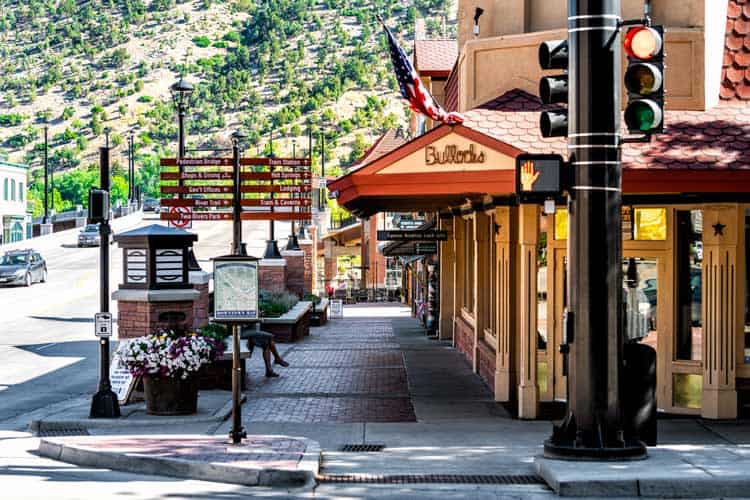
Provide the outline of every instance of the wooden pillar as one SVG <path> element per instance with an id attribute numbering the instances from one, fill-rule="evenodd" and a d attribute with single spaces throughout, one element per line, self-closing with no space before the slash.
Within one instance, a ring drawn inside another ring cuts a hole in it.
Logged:
<path id="1" fill-rule="evenodd" d="M 518 403 L 518 416 L 522 419 L 536 419 L 538 412 L 537 362 L 536 352 L 537 348 L 537 285 L 537 244 L 539 228 L 539 211 L 537 205 L 520 205 L 519 210 L 518 263 L 516 267 L 519 273 L 517 282 L 519 290 L 518 303 L 518 330 L 520 337 Z"/>
<path id="2" fill-rule="evenodd" d="M 463 273 L 465 256 L 464 245 L 465 228 L 466 222 L 462 217 L 454 216 L 453 237 L 454 268 L 453 303 L 453 316 L 454 320 L 453 327 L 453 346 L 456 347 L 456 337 L 455 332 L 457 319 L 461 317 L 461 309 L 463 298 L 463 291 L 466 280 Z"/>
<path id="3" fill-rule="evenodd" d="M 491 307 L 487 291 L 490 281 L 489 270 L 486 266 L 490 249 L 489 231 L 490 217 L 483 212 L 478 211 L 474 215 L 473 221 L 474 225 L 474 261 L 473 266 L 474 277 L 473 281 L 474 289 L 473 293 L 474 299 L 474 359 L 475 371 L 478 371 L 478 365 L 480 358 L 478 343 L 484 336 L 484 331 L 487 327 L 486 316 L 486 309 Z"/>
<path id="4" fill-rule="evenodd" d="M 453 324 L 455 307 L 454 298 L 455 253 L 454 230 L 454 219 L 441 219 L 439 221 L 439 228 L 447 232 L 447 240 L 440 243 L 440 256 L 439 277 L 440 281 L 439 296 L 440 303 L 438 335 L 440 340 L 448 340 L 453 338 Z"/>
<path id="5" fill-rule="evenodd" d="M 495 236 L 496 254 L 496 273 L 497 301 L 495 308 L 497 331 L 496 370 L 495 375 L 495 400 L 505 402 L 510 401 L 515 398 L 514 389 L 516 382 L 516 372 L 514 362 L 514 352 L 516 325 L 516 295 L 515 262 L 512 255 L 516 242 L 514 220 L 517 216 L 517 209 L 509 207 L 501 207 L 495 209 L 495 222 L 497 226 L 497 231 Z"/>
<path id="6" fill-rule="evenodd" d="M 736 364 L 736 353 L 737 339 L 743 330 L 744 320 L 744 281 L 743 268 L 744 248 L 742 248 L 744 228 L 744 219 L 741 208 L 736 205 L 726 206 L 707 206 L 703 215 L 703 246 L 704 250 L 702 276 L 703 360 L 703 385 L 701 414 L 704 418 L 721 419 L 733 419 L 737 417 Z"/>

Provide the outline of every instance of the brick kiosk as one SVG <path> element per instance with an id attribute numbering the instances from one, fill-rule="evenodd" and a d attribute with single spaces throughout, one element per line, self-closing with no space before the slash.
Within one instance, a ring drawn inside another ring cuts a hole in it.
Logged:
<path id="1" fill-rule="evenodd" d="M 161 328 L 176 328 L 189 330 L 205 324 L 208 310 L 207 273 L 189 271 L 188 258 L 189 249 L 197 239 L 197 235 L 178 229 L 154 225 L 118 234 L 114 239 L 123 250 L 123 278 L 118 290 L 113 293 L 113 299 L 118 301 L 118 321 L 119 339 L 134 338 L 151 333 Z"/>

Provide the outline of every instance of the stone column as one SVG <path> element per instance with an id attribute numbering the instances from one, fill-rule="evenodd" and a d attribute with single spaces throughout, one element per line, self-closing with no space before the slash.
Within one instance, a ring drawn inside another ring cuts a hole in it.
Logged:
<path id="1" fill-rule="evenodd" d="M 490 251 L 489 230 L 490 218 L 483 212 L 478 211 L 474 215 L 473 221 L 474 225 L 473 235 L 474 239 L 474 262 L 472 266 L 474 274 L 474 312 L 475 323 L 474 332 L 474 359 L 475 371 L 479 373 L 480 355 L 479 342 L 484 336 L 484 331 L 487 326 L 486 321 L 486 309 L 490 307 L 487 291 L 489 283 L 489 271 L 486 267 L 488 251 Z"/>
<path id="2" fill-rule="evenodd" d="M 193 326 L 195 329 L 200 328 L 208 324 L 209 316 L 209 283 L 212 277 L 212 273 L 201 271 L 189 271 L 189 282 L 199 294 L 193 303 Z"/>
<path id="3" fill-rule="evenodd" d="M 52 223 L 48 223 L 46 224 L 40 224 L 39 227 L 40 227 L 40 231 L 39 235 L 41 236 L 48 235 L 53 233 L 53 225 Z"/>
<path id="4" fill-rule="evenodd" d="M 456 347 L 456 322 L 461 316 L 461 310 L 463 299 L 463 291 L 465 283 L 464 274 L 464 246 L 465 226 L 466 222 L 461 216 L 456 216 L 454 219 L 453 245 L 455 266 L 453 292 L 453 316 L 454 320 L 453 329 L 453 346 Z"/>
<path id="5" fill-rule="evenodd" d="M 299 245 L 304 254 L 303 271 L 303 293 L 312 293 L 315 287 L 314 280 L 314 259 L 315 249 L 312 240 L 299 240 Z"/>
<path id="6" fill-rule="evenodd" d="M 335 241 L 330 238 L 324 239 L 324 279 L 326 287 L 334 279 L 337 273 L 337 254 L 335 251 Z"/>
<path id="7" fill-rule="evenodd" d="M 516 338 L 516 273 L 516 261 L 513 257 L 513 252 L 517 243 L 515 221 L 518 217 L 517 208 L 501 207 L 495 209 L 495 221 L 498 227 L 495 237 L 496 252 L 497 320 L 497 340 L 495 386 L 495 401 L 509 402 L 515 397 L 514 392 L 516 381 L 515 352 Z"/>
<path id="8" fill-rule="evenodd" d="M 262 259 L 259 264 L 259 289 L 276 293 L 286 291 L 286 261 L 283 259 Z"/>
<path id="9" fill-rule="evenodd" d="M 520 337 L 518 402 L 518 418 L 523 419 L 535 419 L 538 413 L 537 358 L 536 354 L 537 346 L 537 261 L 536 250 L 539 227 L 539 214 L 537 205 L 520 205 L 519 210 L 518 263 L 516 268 L 519 272 L 517 281 L 519 290 L 518 301 L 518 330 Z"/>
<path id="10" fill-rule="evenodd" d="M 440 243 L 440 299 L 439 322 L 438 336 L 440 340 L 449 340 L 453 338 L 454 298 L 455 251 L 453 237 L 454 239 L 454 218 L 446 219 L 439 219 L 439 228 L 447 232 L 447 240 Z"/>
<path id="11" fill-rule="evenodd" d="M 117 319 L 119 340 L 134 338 L 156 332 L 160 329 L 176 327 L 191 331 L 195 326 L 195 302 L 199 300 L 201 293 L 196 289 L 152 290 L 118 289 L 112 293 L 112 298 L 118 301 L 118 310 Z M 169 317 L 173 318 L 179 315 L 183 316 L 183 320 L 170 322 Z"/>
<path id="12" fill-rule="evenodd" d="M 702 282 L 703 354 L 703 387 L 701 417 L 716 419 L 735 419 L 737 415 L 736 369 L 737 355 L 737 341 L 744 329 L 744 261 L 744 217 L 743 210 L 737 205 L 724 206 L 708 206 L 703 213 L 703 259 Z"/>

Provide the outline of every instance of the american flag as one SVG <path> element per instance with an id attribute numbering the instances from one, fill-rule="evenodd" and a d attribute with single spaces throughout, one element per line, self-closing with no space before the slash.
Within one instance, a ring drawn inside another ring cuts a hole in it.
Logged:
<path id="1" fill-rule="evenodd" d="M 464 118 L 459 113 L 447 113 L 433 98 L 424 86 L 409 59 L 401 48 L 391 32 L 385 24 L 382 18 L 378 17 L 379 22 L 383 25 L 388 38 L 391 59 L 397 78 L 402 96 L 407 100 L 411 109 L 432 119 L 450 125 L 463 124 Z"/>

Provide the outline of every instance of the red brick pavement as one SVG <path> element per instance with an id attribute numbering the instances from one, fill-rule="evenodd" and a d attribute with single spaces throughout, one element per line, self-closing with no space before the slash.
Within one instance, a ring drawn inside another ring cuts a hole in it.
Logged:
<path id="1" fill-rule="evenodd" d="M 342 422 L 403 422 L 416 420 L 409 396 L 408 380 L 403 358 L 389 318 L 376 319 L 369 318 L 365 320 L 349 319 L 329 321 L 325 327 L 311 329 L 311 335 L 293 346 L 286 352 L 285 357 L 290 364 L 288 368 L 275 368 L 280 374 L 280 378 L 266 378 L 260 356 L 255 356 L 250 360 L 248 372 L 251 382 L 244 417 L 247 422 L 284 422 L 307 423 Z"/>

